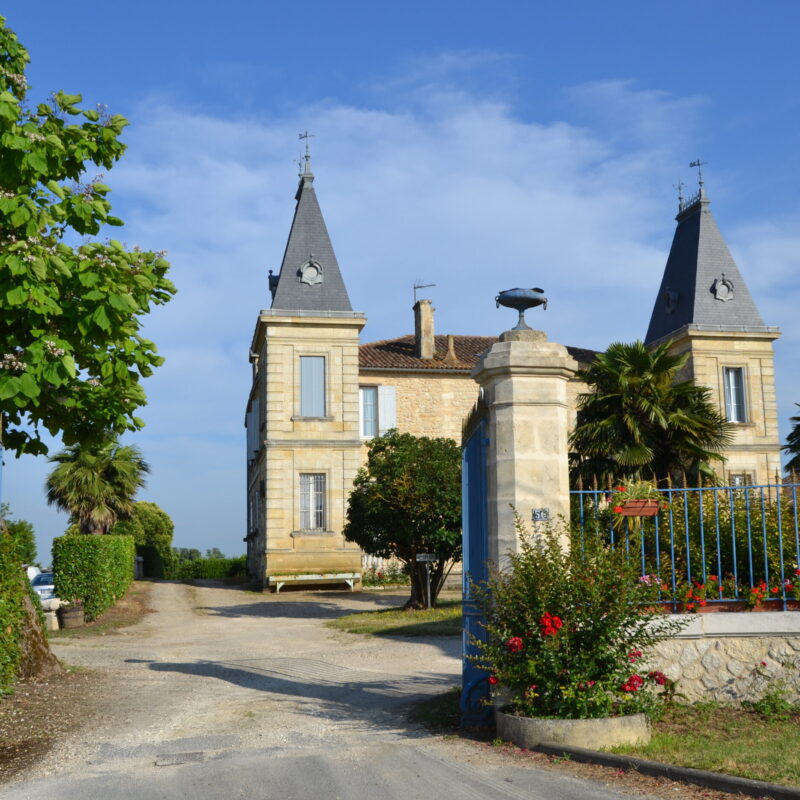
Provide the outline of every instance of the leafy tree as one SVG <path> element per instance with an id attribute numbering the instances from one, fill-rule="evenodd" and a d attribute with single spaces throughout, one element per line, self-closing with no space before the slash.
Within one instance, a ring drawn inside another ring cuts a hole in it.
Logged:
<path id="1" fill-rule="evenodd" d="M 173 552 L 172 543 L 174 524 L 170 516 L 154 502 L 138 501 L 133 504 L 131 517 L 119 519 L 109 530 L 109 534 L 124 534 L 133 536 L 137 549 L 137 555 L 144 556 L 145 574 L 149 577 L 174 577 L 172 573 L 177 565 L 177 558 Z"/>
<path id="2" fill-rule="evenodd" d="M 186 561 L 193 561 L 200 560 L 202 557 L 200 550 L 195 548 L 172 548 L 180 564 Z"/>
<path id="3" fill-rule="evenodd" d="M 126 150 L 119 138 L 127 122 L 124 117 L 78 106 L 81 96 L 57 91 L 47 103 L 30 106 L 25 71 L 30 56 L 0 16 L 0 280 L 0 434 L 3 446 L 16 454 L 48 452 L 40 436 L 40 425 L 54 435 L 61 432 L 65 445 L 102 439 L 108 431 L 118 433 L 144 425 L 134 412 L 146 402 L 140 381 L 162 362 L 152 342 L 140 337 L 140 317 L 171 298 L 175 290 L 165 276 L 169 266 L 162 253 L 128 249 L 115 240 L 102 245 L 85 238 L 98 235 L 103 225 L 122 225 L 122 221 L 110 214 L 109 189 L 98 176 L 87 176 L 87 170 L 110 169 Z"/>
<path id="4" fill-rule="evenodd" d="M 222 552 L 219 548 L 215 547 L 206 550 L 205 557 L 213 559 L 219 559 L 226 558 Z"/>
<path id="5" fill-rule="evenodd" d="M 794 423 L 792 430 L 787 437 L 787 443 L 781 448 L 786 452 L 791 453 L 793 457 L 788 461 L 785 468 L 787 472 L 800 472 L 800 414 L 790 418 L 790 422 Z M 796 404 L 799 408 L 800 404 Z"/>
<path id="6" fill-rule="evenodd" d="M 367 463 L 357 474 L 350 497 L 344 534 L 347 540 L 357 543 L 366 553 L 385 558 L 394 556 L 406 564 L 411 578 L 411 596 L 406 607 L 418 609 L 426 605 L 426 564 L 416 562 L 417 553 L 433 553 L 439 558 L 431 564 L 431 597 L 434 604 L 452 563 L 461 559 L 461 453 L 452 439 L 420 437 L 391 431 L 384 436 L 373 438 L 368 445 Z"/>
<path id="7" fill-rule="evenodd" d="M 25 520 L 14 520 L 10 519 L 11 512 L 9 504 L 0 504 L 0 516 L 5 522 L 7 530 L 15 544 L 20 562 L 24 564 L 32 564 L 36 561 L 37 553 L 35 534 L 32 524 Z"/>
<path id="8" fill-rule="evenodd" d="M 627 478 L 640 479 L 654 476 L 659 480 L 682 471 L 696 479 L 699 473 L 713 478 L 712 462 L 723 460 L 722 452 L 732 441 L 733 429 L 710 400 L 710 391 L 689 380 L 677 380 L 680 371 L 688 359 L 688 354 L 674 355 L 669 352 L 669 341 L 650 351 L 640 340 L 631 344 L 615 343 L 597 357 L 588 369 L 579 372 L 577 376 L 588 384 L 590 391 L 579 396 L 576 427 L 571 436 L 573 476 L 589 480 L 596 475 L 600 480 Z"/>
<path id="9" fill-rule="evenodd" d="M 130 517 L 134 510 L 133 498 L 137 490 L 144 485 L 144 475 L 149 472 L 149 467 L 136 446 L 124 446 L 113 440 L 109 440 L 95 447 L 84 446 L 80 444 L 73 445 L 48 459 L 57 465 L 46 480 L 47 502 L 70 514 L 71 520 L 77 524 L 82 534 L 106 534 L 119 517 Z"/>

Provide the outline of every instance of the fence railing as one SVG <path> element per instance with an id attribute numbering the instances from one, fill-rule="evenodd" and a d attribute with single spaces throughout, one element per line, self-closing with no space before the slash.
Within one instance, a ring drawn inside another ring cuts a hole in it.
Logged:
<path id="1" fill-rule="evenodd" d="M 613 546 L 625 546 L 632 558 L 640 560 L 641 580 L 658 586 L 659 600 L 672 605 L 673 610 L 697 611 L 722 604 L 781 610 L 800 606 L 800 521 L 798 515 L 798 483 L 692 488 L 671 488 L 662 490 L 660 509 L 654 517 L 625 517 L 615 512 L 614 490 L 583 490 L 571 492 L 573 533 L 581 542 L 585 536 L 601 536 Z"/>

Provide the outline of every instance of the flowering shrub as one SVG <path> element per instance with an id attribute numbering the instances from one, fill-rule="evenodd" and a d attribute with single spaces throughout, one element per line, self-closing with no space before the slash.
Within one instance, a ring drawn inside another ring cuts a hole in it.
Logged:
<path id="1" fill-rule="evenodd" d="M 403 564 L 396 562 L 390 562 L 381 567 L 368 567 L 362 571 L 362 583 L 366 586 L 408 585 L 410 581 L 408 573 L 405 570 Z"/>
<path id="2" fill-rule="evenodd" d="M 591 718 L 645 711 L 654 714 L 659 705 L 655 692 L 660 686 L 663 694 L 668 679 L 661 673 L 642 670 L 646 649 L 680 631 L 682 621 L 660 613 L 651 605 L 660 587 L 660 581 L 640 582 L 636 563 L 627 559 L 624 547 L 611 549 L 591 537 L 565 551 L 552 528 L 532 540 L 518 522 L 521 539 L 520 552 L 510 555 L 509 569 L 492 575 L 486 583 L 474 587 L 474 595 L 485 616 L 486 642 L 477 642 L 482 654 L 475 659 L 491 673 L 490 684 L 509 690 L 511 711 L 528 717 Z"/>

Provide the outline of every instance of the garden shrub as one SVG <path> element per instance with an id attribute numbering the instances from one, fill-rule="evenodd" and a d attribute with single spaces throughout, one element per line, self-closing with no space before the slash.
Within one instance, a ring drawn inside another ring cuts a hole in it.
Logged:
<path id="1" fill-rule="evenodd" d="M 186 581 L 196 579 L 221 579 L 246 575 L 246 555 L 232 558 L 201 558 L 193 560 L 180 562 L 176 568 L 176 579 Z"/>
<path id="2" fill-rule="evenodd" d="M 23 599 L 27 581 L 23 581 L 22 565 L 14 539 L 0 523 L 0 693 L 6 691 L 14 681 L 22 654 L 20 646 L 23 626 L 26 622 L 24 603 Z"/>
<path id="3" fill-rule="evenodd" d="M 133 536 L 138 555 L 143 557 L 144 578 L 175 578 L 177 562 L 172 546 L 174 523 L 168 514 L 155 503 L 144 501 L 135 502 L 132 516 L 126 519 L 121 519 L 112 526 L 109 533 L 117 535 L 128 535 Z"/>
<path id="4" fill-rule="evenodd" d="M 476 641 L 481 653 L 475 660 L 492 673 L 489 681 L 509 691 L 511 710 L 525 716 L 559 718 L 592 718 L 639 712 L 656 713 L 659 706 L 655 691 L 665 695 L 673 684 L 665 674 L 641 669 L 649 647 L 676 634 L 684 623 L 674 617 L 664 615 L 652 604 L 658 588 L 640 579 L 636 563 L 629 559 L 623 547 L 611 548 L 593 537 L 564 549 L 553 527 L 531 538 L 518 522 L 521 543 L 519 553 L 509 555 L 509 569 L 494 573 L 485 584 L 474 586 L 474 595 L 485 616 L 486 642 Z"/>
<path id="5" fill-rule="evenodd" d="M 364 586 L 379 586 L 408 585 L 410 582 L 410 577 L 405 565 L 397 561 L 390 561 L 379 567 L 368 567 L 362 570 L 362 582 Z"/>
<path id="6" fill-rule="evenodd" d="M 55 585 L 55 594 L 64 601 L 81 600 L 84 606 L 84 614 L 87 621 L 95 619 L 125 594 L 134 574 L 134 542 L 131 536 L 84 536 L 61 536 L 54 540 L 52 553 Z"/>

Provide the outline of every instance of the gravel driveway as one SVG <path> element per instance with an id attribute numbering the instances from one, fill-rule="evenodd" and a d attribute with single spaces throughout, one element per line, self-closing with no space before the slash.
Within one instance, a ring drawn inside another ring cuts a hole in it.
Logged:
<path id="1" fill-rule="evenodd" d="M 398 595 L 370 593 L 310 592 L 263 595 L 217 585 L 197 586 L 163 582 L 154 584 L 150 603 L 157 612 L 115 635 L 57 640 L 53 649 L 64 662 L 108 674 L 114 700 L 93 724 L 58 743 L 46 761 L 5 788 L 7 800 L 51 796 L 64 800 L 151 798 L 253 798 L 299 800 L 318 797 L 358 800 L 372 798 L 526 798 L 609 798 L 621 796 L 599 784 L 557 773 L 531 769 L 510 770 L 475 762 L 475 752 L 409 724 L 401 712 L 413 699 L 445 690 L 460 681 L 460 642 L 459 638 L 403 639 L 375 638 L 337 632 L 324 626 L 325 620 L 354 611 L 399 605 Z"/>

